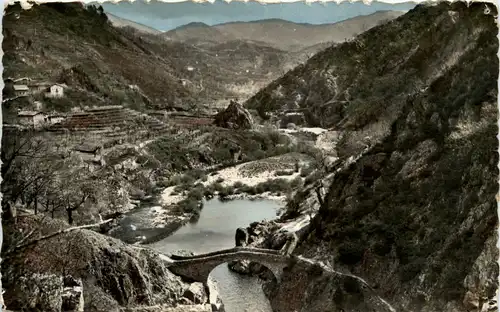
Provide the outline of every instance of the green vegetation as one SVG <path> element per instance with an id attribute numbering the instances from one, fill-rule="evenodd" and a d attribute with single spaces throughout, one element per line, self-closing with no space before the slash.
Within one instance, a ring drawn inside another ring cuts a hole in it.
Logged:
<path id="1" fill-rule="evenodd" d="M 301 108 L 308 109 L 305 113 L 307 121 L 311 126 L 335 127 L 347 129 L 359 129 L 378 119 L 385 118 L 388 112 L 400 112 L 407 94 L 417 92 L 422 80 L 435 71 L 434 62 L 447 54 L 443 49 L 453 43 L 457 33 L 466 34 L 469 26 L 466 22 L 453 24 L 449 21 L 432 24 L 425 21 L 427 16 L 439 15 L 443 7 L 417 8 L 405 14 L 405 18 L 373 28 L 347 42 L 329 47 L 313 56 L 303 65 L 298 66 L 261 90 L 246 102 L 244 106 L 257 110 L 262 118 L 267 119 L 271 113 L 285 109 L 289 102 L 295 101 L 297 94 L 303 95 L 299 104 Z M 495 31 L 490 28 L 489 21 L 482 17 L 477 3 L 477 10 L 462 10 L 460 2 L 449 6 L 448 10 L 455 10 L 459 12 L 467 12 L 463 19 L 474 20 L 475 26 L 491 29 L 493 33 L 481 32 L 484 38 L 495 37 Z M 331 83 L 332 79 L 336 81 L 335 88 Z M 401 58 L 406 60 L 401 64 Z M 281 96 L 277 95 L 279 88 Z"/>
<path id="2" fill-rule="evenodd" d="M 189 175 L 195 179 L 200 179 L 204 173 L 194 167 L 218 165 L 219 169 L 235 164 L 231 150 L 240 149 L 242 154 L 242 162 L 247 162 L 285 154 L 292 152 L 305 152 L 309 155 L 314 156 L 318 153 L 315 149 L 302 144 L 296 145 L 291 144 L 289 137 L 274 130 L 269 130 L 261 132 L 247 131 L 229 131 L 224 129 L 208 127 L 202 127 L 196 132 L 186 132 L 180 133 L 174 130 L 158 139 L 148 145 L 149 151 L 165 170 L 175 173 L 190 171 Z M 202 140 L 195 144 L 198 140 Z"/>
<path id="3" fill-rule="evenodd" d="M 66 219 L 69 224 L 88 222 L 92 217 L 100 212 L 104 214 L 121 211 L 127 202 L 123 190 L 127 190 L 127 184 L 121 176 L 114 174 L 114 170 L 109 165 L 94 171 L 87 166 L 82 166 L 78 157 L 72 157 L 66 150 L 68 143 L 63 140 L 51 141 L 47 134 L 30 131 L 5 131 L 2 140 L 2 175 L 3 179 L 2 188 L 3 198 L 2 207 L 4 212 L 9 210 L 8 205 L 20 202 L 28 209 L 32 209 L 35 214 L 40 214 L 54 218 Z M 128 188 L 134 185 L 152 192 L 150 181 L 140 174 L 132 177 L 128 182 Z"/>
<path id="4" fill-rule="evenodd" d="M 296 172 L 292 170 L 279 170 L 275 172 L 275 175 L 278 176 L 289 176 L 294 174 Z"/>
<path id="5" fill-rule="evenodd" d="M 317 181 L 323 176 L 324 172 L 323 172 L 319 170 L 315 170 L 306 177 L 304 183 L 306 185 L 313 183 Z"/>
<path id="6" fill-rule="evenodd" d="M 484 4 L 467 5 L 457 2 L 428 7 L 418 7 L 407 14 L 404 19 L 372 30 L 364 34 L 355 42 L 337 46 L 311 60 L 307 72 L 310 76 L 314 67 L 342 66 L 357 61 L 362 67 L 352 66 L 353 73 L 362 70 L 356 83 L 348 90 L 353 97 L 342 111 L 344 126 L 353 129 L 377 122 L 386 113 L 394 114 L 388 132 L 374 148 L 355 163 L 333 177 L 325 201 L 313 223 L 312 232 L 301 247 L 313 252 L 319 246 L 325 247 L 325 252 L 350 269 L 374 277 L 382 291 L 399 296 L 412 293 L 412 288 L 422 285 L 418 278 L 425 272 L 425 285 L 431 289 L 429 302 L 462 300 L 467 290 L 463 283 L 484 247 L 486 240 L 494 236 L 498 222 L 495 196 L 498 191 L 497 117 L 498 41 L 496 37 L 498 31 L 493 16 L 484 15 Z M 439 61 L 448 60 L 450 47 L 459 51 L 452 66 L 436 70 L 434 64 Z M 398 264 L 392 273 L 382 276 L 369 265 L 370 261 L 378 262 L 377 267 Z M 418 80 L 436 77 L 426 87 L 412 92 L 408 89 L 416 86 Z M 342 82 L 351 83 L 349 74 L 338 67 Z M 451 9 L 461 14 L 455 22 L 447 18 Z M 288 204 L 291 216 L 302 201 Z M 458 38 L 471 43 L 460 47 L 455 44 Z M 334 113 L 324 119 L 325 123 L 334 123 Z M 383 44 L 389 40 L 399 40 L 397 45 Z M 318 179 L 307 176 L 305 184 Z M 406 61 L 397 65 L 397 61 L 407 57 Z M 498 272 L 497 266 L 490 271 Z"/>
<path id="7" fill-rule="evenodd" d="M 253 186 L 249 186 L 239 181 L 236 182 L 232 185 L 222 186 L 223 179 L 219 179 L 211 184 L 206 186 L 200 183 L 194 184 L 182 184 L 182 176 L 175 176 L 174 180 L 181 183 L 175 186 L 174 191 L 170 194 L 177 195 L 187 192 L 184 199 L 175 205 L 174 213 L 188 213 L 197 215 L 201 212 L 203 199 L 210 199 L 217 195 L 222 200 L 226 200 L 233 195 L 245 194 L 253 196 L 268 192 L 280 196 L 284 194 L 289 195 L 295 190 L 298 190 L 303 184 L 302 178 L 298 177 L 294 179 L 290 180 L 278 178 L 279 179 L 271 179 Z"/>
<path id="8" fill-rule="evenodd" d="M 300 172 L 300 176 L 304 178 L 308 176 L 315 171 L 315 168 L 312 166 L 309 166 L 301 168 Z"/>

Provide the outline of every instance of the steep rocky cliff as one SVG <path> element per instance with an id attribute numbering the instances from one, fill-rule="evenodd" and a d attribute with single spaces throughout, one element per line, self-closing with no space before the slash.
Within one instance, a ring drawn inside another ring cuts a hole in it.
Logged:
<path id="1" fill-rule="evenodd" d="M 127 245 L 120 241 L 86 229 L 64 233 L 17 250 L 11 248 L 24 243 L 20 241 L 25 236 L 25 243 L 58 231 L 67 228 L 64 222 L 31 216 L 20 216 L 16 225 L 9 223 L 5 228 L 7 239 L 4 243 L 2 273 L 5 305 L 12 311 L 197 311 L 213 311 L 221 308 L 220 300 L 216 297 L 216 286 L 209 280 L 210 299 L 202 283 L 188 284 L 167 269 L 167 258 L 149 249 Z"/>
<path id="2" fill-rule="evenodd" d="M 223 111 L 222 111 L 215 116 L 214 124 L 220 127 L 232 129 L 251 129 L 253 126 L 253 120 L 251 114 L 240 104 L 236 102 L 231 100 L 229 106 Z"/>
<path id="3" fill-rule="evenodd" d="M 468 9 L 462 4 L 442 4 L 429 7 L 418 6 L 404 15 L 367 31 L 346 43 L 332 46 L 315 55 L 306 63 L 295 68 L 263 89 L 245 103 L 247 107 L 257 109 L 264 118 L 277 111 L 296 109 L 303 109 L 310 125 L 329 127 L 360 129 L 376 119 L 386 119 L 388 115 L 400 112 L 400 104 L 407 95 L 423 89 L 444 73 L 450 71 L 464 53 L 494 37 L 497 29 L 493 26 L 494 6 L 490 5 L 488 9 L 484 5 L 476 4 L 477 10 Z M 484 14 L 484 10 L 491 10 L 490 14 Z"/>
<path id="4" fill-rule="evenodd" d="M 338 271 L 351 273 L 361 277 L 398 311 L 487 311 L 498 286 L 498 251 L 496 247 L 498 221 L 495 196 L 498 192 L 497 111 L 498 44 L 495 7 L 483 3 L 467 4 L 456 2 L 428 6 L 420 5 L 400 18 L 365 33 L 352 42 L 333 47 L 317 55 L 303 67 L 298 68 L 272 84 L 247 103 L 260 109 L 263 113 L 284 107 L 294 96 L 294 91 L 304 92 L 298 105 L 307 109 L 311 122 L 338 128 L 344 136 L 336 147 L 343 161 L 351 156 L 352 163 L 336 172 L 331 169 L 325 195 L 307 233 L 299 243 L 294 253 L 329 263 Z M 341 296 L 335 296 L 330 287 L 318 287 L 320 280 L 310 280 L 300 285 L 293 284 L 293 276 L 300 273 L 300 269 L 291 267 L 286 273 L 282 283 L 272 290 L 276 294 L 293 292 L 292 301 L 274 295 L 271 299 L 275 311 L 359 311 L 357 307 L 349 307 Z M 289 205 L 289 214 L 306 200 L 316 197 L 315 192 L 297 194 L 294 205 Z M 312 306 L 315 297 L 325 301 L 320 306 Z M 366 135 L 371 137 L 368 143 L 362 140 Z"/>

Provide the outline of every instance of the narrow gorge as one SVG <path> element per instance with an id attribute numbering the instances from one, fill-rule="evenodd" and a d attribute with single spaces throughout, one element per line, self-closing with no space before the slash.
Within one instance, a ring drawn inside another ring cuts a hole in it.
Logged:
<path id="1" fill-rule="evenodd" d="M 483 312 L 497 310 L 498 274 L 497 206 L 498 182 L 498 43 L 497 8 L 489 3 L 444 2 L 414 5 L 379 5 L 387 10 L 378 11 L 367 5 L 345 4 L 352 18 L 335 17 L 339 4 L 321 8 L 337 19 L 320 25 L 304 22 L 288 11 L 287 19 L 264 19 L 263 7 L 254 10 L 261 21 L 222 20 L 215 14 L 213 26 L 197 21 L 173 28 L 173 12 L 202 12 L 204 4 L 187 2 L 176 4 L 137 1 L 129 4 L 31 3 L 24 1 L 4 6 L 3 34 L 4 66 L 2 161 L 2 311 L 242 312 L 320 312 L 324 311 Z M 318 11 L 317 5 L 293 4 L 309 22 Z M 225 7 L 237 18 L 237 12 L 250 12 L 255 2 L 245 7 L 231 3 Z M 166 32 L 156 28 L 159 20 L 171 26 Z"/>

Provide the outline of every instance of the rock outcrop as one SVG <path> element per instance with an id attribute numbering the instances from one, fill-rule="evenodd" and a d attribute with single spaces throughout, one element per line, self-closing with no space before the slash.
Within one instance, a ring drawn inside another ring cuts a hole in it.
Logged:
<path id="1" fill-rule="evenodd" d="M 168 270 L 168 258 L 149 249 L 132 246 L 89 230 L 75 230 L 37 243 L 15 254 L 6 255 L 2 268 L 3 286 L 6 291 L 4 298 L 7 307 L 12 310 L 69 311 L 115 311 L 122 309 L 138 309 L 159 306 L 166 308 L 179 306 L 181 304 L 189 306 L 209 306 L 211 311 L 222 311 L 223 305 L 217 300 L 216 289 L 213 285 L 214 293 L 210 293 L 210 299 L 203 286 L 187 283 Z M 30 216 L 21 218 L 16 228 L 6 230 L 21 233 L 29 233 L 34 230 L 31 239 L 54 232 L 66 227 L 63 222 Z M 15 241 L 7 241 L 5 246 L 12 246 Z M 6 235 L 10 240 L 16 236 Z M 191 311 L 179 309 L 173 311 Z"/>
<path id="2" fill-rule="evenodd" d="M 467 4 L 456 2 L 419 6 L 388 24 L 376 28 L 347 43 L 330 48 L 312 58 L 305 66 L 296 69 L 262 91 L 246 104 L 258 105 L 262 113 L 276 109 L 286 100 L 287 93 L 303 90 L 308 94 L 301 106 L 308 107 L 309 122 L 333 126 L 343 134 L 337 146 L 340 165 L 328 169 L 326 193 L 319 203 L 319 210 L 293 254 L 332 264 L 334 271 L 359 276 L 397 311 L 443 311 L 448 312 L 485 311 L 496 305 L 494 298 L 498 285 L 497 213 L 498 171 L 497 111 L 498 45 L 495 7 L 484 3 Z M 284 273 L 281 283 L 267 289 L 274 311 L 364 311 L 378 308 L 346 304 L 346 295 L 335 295 L 342 284 L 323 268 L 322 278 L 300 278 L 300 271 L 292 268 Z M 316 202 L 314 192 L 299 192 L 289 204 L 286 216 L 291 219 L 305 213 L 309 202 Z M 393 36 L 411 38 L 392 44 L 382 43 Z M 282 85 L 283 98 L 272 98 L 272 91 Z"/>
<path id="3" fill-rule="evenodd" d="M 394 308 L 378 295 L 376 291 L 362 279 L 352 275 L 339 272 L 321 263 L 301 258 L 295 264 L 286 269 L 285 279 L 281 281 L 280 287 L 272 287 L 272 284 L 266 284 L 264 290 L 270 301 L 274 312 L 305 311 L 353 311 L 394 312 Z"/>
<path id="4" fill-rule="evenodd" d="M 253 119 L 249 111 L 245 109 L 242 105 L 235 101 L 231 100 L 229 106 L 223 111 L 219 113 L 215 116 L 214 124 L 220 127 L 232 129 L 252 129 L 253 125 Z"/>
<path id="5" fill-rule="evenodd" d="M 248 241 L 248 234 L 246 229 L 242 228 L 237 228 L 235 236 L 235 246 L 240 247 L 240 246 L 243 247 L 247 245 Z"/>
<path id="6" fill-rule="evenodd" d="M 196 304 L 200 304 L 206 302 L 208 298 L 206 293 L 204 289 L 204 285 L 201 283 L 192 283 L 185 291 L 182 296 L 188 299 L 192 302 Z"/>

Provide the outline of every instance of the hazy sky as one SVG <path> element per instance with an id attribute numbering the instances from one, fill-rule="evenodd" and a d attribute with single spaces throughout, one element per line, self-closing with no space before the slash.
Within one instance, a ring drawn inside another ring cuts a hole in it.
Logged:
<path id="1" fill-rule="evenodd" d="M 415 3 L 410 2 L 398 4 L 392 4 L 373 1 L 369 6 L 359 2 L 350 3 L 346 1 L 339 4 L 334 2 L 305 4 L 305 2 L 284 3 L 268 4 L 264 5 L 257 2 L 240 2 L 234 1 L 227 3 L 221 0 L 216 0 L 214 4 L 206 3 L 197 3 L 190 1 L 175 3 L 165 3 L 154 0 L 148 3 L 143 0 L 138 0 L 133 2 L 123 1 L 116 4 L 108 2 L 101 4 L 106 11 L 123 18 L 124 18 L 164 31 L 193 22 L 201 22 L 211 25 L 234 21 L 250 21 L 274 18 L 278 18 L 294 22 L 315 24 L 332 23 L 340 21 L 359 15 L 366 15 L 382 10 L 393 10 L 406 11 L 414 7 Z"/>

